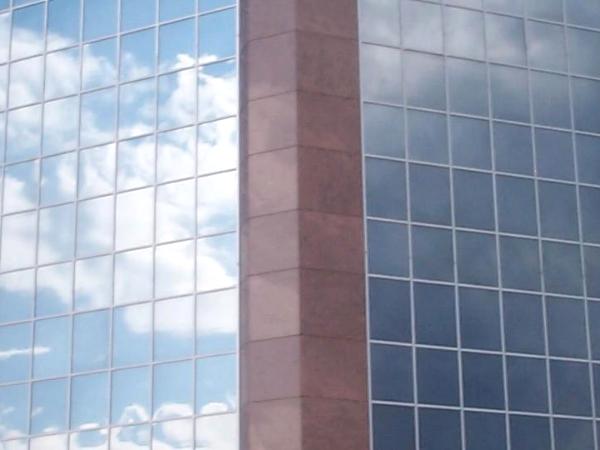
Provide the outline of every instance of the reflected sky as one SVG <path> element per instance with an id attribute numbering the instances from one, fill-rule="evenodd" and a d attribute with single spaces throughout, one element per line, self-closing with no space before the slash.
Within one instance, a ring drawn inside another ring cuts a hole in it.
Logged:
<path id="1" fill-rule="evenodd" d="M 45 4 L 15 0 L 8 12 L 0 0 L 0 153 L 4 163 L 2 173 L 0 252 L 0 449 L 19 450 L 28 443 L 14 438 L 23 435 L 51 434 L 31 439 L 29 448 L 41 450 L 122 448 L 128 450 L 151 448 L 164 450 L 194 447 L 194 438 L 213 449 L 232 450 L 236 444 L 236 380 L 236 356 L 231 357 L 221 384 L 205 388 L 213 408 L 199 402 L 192 386 L 205 380 L 194 380 L 197 355 L 234 355 L 237 350 L 237 121 L 236 10 L 233 0 L 202 0 L 197 8 L 195 1 L 135 0 L 54 0 Z M 216 413 L 209 429 L 193 418 Z M 205 371 L 205 377 L 222 377 L 220 371 Z M 149 365 L 154 361 L 165 362 L 153 370 Z M 173 379 L 181 380 L 176 389 L 169 387 Z M 121 426 L 108 431 L 103 428 L 111 423 Z"/>

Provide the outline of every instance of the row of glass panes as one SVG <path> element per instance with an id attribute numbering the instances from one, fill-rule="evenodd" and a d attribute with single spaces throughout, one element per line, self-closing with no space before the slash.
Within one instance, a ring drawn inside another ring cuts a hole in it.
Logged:
<path id="1" fill-rule="evenodd" d="M 111 450 L 147 450 L 151 448 L 168 450 L 175 449 L 192 449 L 195 441 L 196 449 L 209 448 L 229 449 L 234 450 L 237 446 L 236 432 L 237 426 L 237 414 L 214 414 L 200 417 L 194 420 L 190 419 L 185 419 L 156 422 L 152 425 L 148 424 L 113 427 L 108 429 L 81 431 L 72 433 L 68 436 L 64 434 L 58 434 L 36 437 L 31 439 L 28 447 L 27 439 L 18 439 L 0 442 L 0 449 L 7 450 L 66 450 L 108 450 L 109 446 Z"/>
<path id="2" fill-rule="evenodd" d="M 121 86 L 118 103 L 116 87 L 85 93 L 80 97 L 74 96 L 47 103 L 30 106 L 5 113 L 7 117 L 6 144 L 6 163 L 39 156 L 41 146 L 45 155 L 67 151 L 76 147 L 90 147 L 115 140 L 117 131 L 120 138 L 127 138 L 151 133 L 157 127 L 162 130 L 185 126 L 198 120 L 202 122 L 230 116 L 237 112 L 234 60 L 202 67 L 198 70 L 189 69 L 159 77 L 158 90 L 154 78 Z"/>
<path id="3" fill-rule="evenodd" d="M 369 281 L 370 309 L 370 336 L 372 341 L 395 343 L 414 343 L 418 345 L 451 348 L 460 347 L 464 350 L 479 351 L 497 354 L 504 351 L 515 356 L 548 355 L 552 357 L 573 360 L 600 360 L 600 333 L 595 325 L 600 319 L 600 302 L 594 301 L 585 302 L 581 299 L 535 295 L 531 293 L 485 289 L 474 287 L 460 287 L 456 291 L 455 286 L 414 281 L 412 285 L 407 281 L 383 278 L 371 277 Z M 588 352 L 588 332 L 590 348 Z"/>
<path id="4" fill-rule="evenodd" d="M 481 172 L 493 170 L 525 177 L 536 175 L 541 178 L 572 182 L 577 180 L 580 184 L 600 185 L 600 136 L 572 133 L 554 129 L 524 126 L 507 122 L 483 120 L 464 116 L 448 116 L 430 112 L 412 109 L 405 111 L 401 108 L 365 103 L 363 107 L 363 118 L 365 154 L 399 160 L 407 158 L 411 160 L 446 165 L 451 161 L 453 166 L 473 169 Z"/>
<path id="5" fill-rule="evenodd" d="M 403 23 L 396 18 L 387 14 L 384 9 L 378 14 L 376 8 L 369 8 L 365 14 L 372 14 L 372 17 L 367 17 L 362 38 L 364 42 L 393 46 L 402 46 L 407 49 L 438 53 L 446 52 L 450 56 L 469 58 L 523 66 L 529 63 L 530 67 L 565 72 L 569 70 L 580 75 L 600 76 L 600 62 L 595 57 L 600 40 L 600 33 L 583 29 L 569 27 L 565 29 L 562 25 L 558 25 L 493 14 L 484 14 L 480 12 L 459 8 L 447 7 L 416 1 L 403 1 Z M 394 33 L 390 33 L 390 28 L 394 29 Z"/>
<path id="6" fill-rule="evenodd" d="M 157 40 L 157 30 L 153 28 L 97 41 L 83 45 L 80 59 L 80 47 L 50 52 L 44 56 L 28 57 L 41 51 L 41 45 L 32 44 L 29 33 L 22 37 L 18 47 L 24 47 L 29 53 L 27 59 L 21 59 L 10 65 L 11 84 L 8 90 L 6 85 L 9 65 L 0 66 L 0 108 L 4 109 L 6 93 L 10 94 L 10 108 L 41 100 L 45 77 L 45 98 L 49 99 L 76 93 L 79 89 L 88 90 L 114 84 L 117 80 L 126 81 L 150 76 L 157 72 L 167 72 L 193 66 L 198 61 L 203 64 L 234 56 L 236 47 L 235 36 L 228 31 L 235 25 L 235 8 L 198 17 L 199 38 L 197 52 L 195 42 L 195 19 L 182 20 L 159 27 Z M 18 54 L 13 59 L 22 56 Z"/>
<path id="7" fill-rule="evenodd" d="M 55 433 L 73 429 L 103 428 L 110 424 L 123 425 L 148 422 L 152 418 L 159 421 L 196 415 L 232 412 L 236 410 L 236 355 L 225 355 L 140 367 L 34 382 L 29 393 L 30 384 L 18 384 L 0 387 L 0 405 L 12 411 L 3 414 L 3 428 L 0 435 L 3 440 L 29 434 Z M 29 400 L 33 414 L 29 413 Z"/>
<path id="8" fill-rule="evenodd" d="M 480 62 L 457 59 L 445 59 L 439 56 L 371 45 L 363 45 L 362 56 L 362 66 L 363 100 L 396 105 L 406 105 L 430 109 L 444 110 L 471 115 L 488 116 L 509 121 L 530 123 L 532 119 L 536 124 L 560 128 L 574 128 L 581 131 L 600 133 L 600 119 L 596 111 L 600 98 L 600 81 L 559 75 L 545 72 L 530 72 L 526 69 L 497 65 L 489 66 L 492 95 L 488 96 L 487 66 Z M 548 107 L 548 102 L 552 102 L 553 107 Z M 431 116 L 430 121 L 437 121 Z"/>
<path id="9" fill-rule="evenodd" d="M 410 226 L 410 249 L 412 256 L 409 261 L 409 227 L 402 223 L 369 220 L 368 227 L 369 262 L 371 274 L 408 278 L 410 265 L 414 277 L 420 280 L 455 281 L 455 268 L 457 282 L 467 285 L 498 286 L 501 282 L 504 287 L 522 290 L 539 291 L 543 289 L 548 293 L 559 295 L 583 296 L 600 297 L 600 284 L 594 275 L 600 267 L 600 248 L 585 246 L 583 259 L 580 245 L 541 240 L 541 254 L 539 240 L 503 236 L 498 239 L 495 235 L 436 227 L 416 225 Z M 497 248 L 499 248 L 501 276 L 498 271 Z M 586 274 L 585 283 L 582 268 L 582 258 Z"/>
<path id="10" fill-rule="evenodd" d="M 554 182 L 462 170 L 410 163 L 407 170 L 406 163 L 367 157 L 366 168 L 367 214 L 372 217 L 396 220 L 407 220 L 407 203 L 410 203 L 411 221 L 415 222 L 450 226 L 454 222 L 457 227 L 493 231 L 495 227 L 495 206 L 498 213 L 498 228 L 500 232 L 512 234 L 538 236 L 536 205 L 536 196 L 539 207 L 540 235 L 544 238 L 586 242 L 600 244 L 600 189 Z M 581 219 L 582 236 L 579 235 L 579 215 Z M 410 202 L 407 196 L 407 189 L 410 193 Z M 407 187 L 407 174 L 410 180 Z"/>
<path id="11" fill-rule="evenodd" d="M 79 33 L 83 33 L 83 42 L 116 34 L 119 30 L 123 32 L 154 25 L 156 21 L 156 0 L 82 0 L 55 0 L 12 10 L 13 29 L 12 33 L 13 41 L 10 45 L 10 13 L 0 14 L 0 63 L 7 59 L 9 44 L 12 50 L 12 59 L 20 58 L 39 53 L 45 48 L 53 50 L 74 45 L 81 41 Z M 160 0 L 159 21 L 169 21 L 196 14 L 196 0 Z M 204 13 L 209 11 L 234 5 L 232 0 L 199 0 L 199 12 Z M 223 33 L 218 20 L 212 21 L 205 22 L 206 30 L 200 30 L 200 36 L 208 38 L 211 33 Z M 228 41 L 234 37 L 235 22 L 231 23 L 227 22 L 225 39 Z M 175 36 L 180 45 L 193 45 L 195 39 L 183 40 L 191 36 L 184 34 Z M 19 40 L 27 39 L 30 44 L 26 49 Z M 48 37 L 47 46 L 44 48 L 44 36 L 47 32 Z M 79 24 L 83 18 L 83 29 Z M 119 19 L 122 26 L 116 26 Z M 81 2 L 84 6 L 82 14 L 81 10 Z M 122 6 L 118 12 L 118 4 Z M 213 45 L 221 45 L 217 41 Z"/>

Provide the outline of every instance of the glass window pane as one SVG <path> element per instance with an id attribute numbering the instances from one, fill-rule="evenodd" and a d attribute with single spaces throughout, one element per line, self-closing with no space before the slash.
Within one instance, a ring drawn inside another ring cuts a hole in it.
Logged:
<path id="1" fill-rule="evenodd" d="M 236 9 L 229 9 L 219 12 L 200 16 L 198 20 L 198 30 L 199 34 L 198 41 L 198 62 L 202 64 L 234 56 L 236 52 L 236 43 L 235 34 L 231 32 L 236 29 Z"/>
<path id="2" fill-rule="evenodd" d="M 150 361 L 152 357 L 151 349 L 152 341 L 152 304 L 143 304 L 114 309 L 113 326 L 113 346 L 112 357 L 113 365 L 117 367 L 138 364 L 142 364 Z"/>
<path id="3" fill-rule="evenodd" d="M 122 304 L 146 300 L 152 297 L 153 263 L 153 258 L 152 249 L 141 249 L 117 254 L 115 257 L 115 275 L 114 300 L 115 304 Z"/>
<path id="4" fill-rule="evenodd" d="M 237 226 L 238 196 L 238 181 L 236 172 L 229 172 L 216 175 L 202 177 L 197 180 L 197 213 L 198 235 L 204 235 L 213 234 L 235 230 Z"/>
<path id="5" fill-rule="evenodd" d="M 133 445 L 136 450 L 150 450 L 151 438 L 151 430 L 150 425 L 135 425 L 137 426 L 118 427 L 111 429 L 110 444 L 110 448 L 113 450 L 129 450 Z"/>
<path id="6" fill-rule="evenodd" d="M 193 19 L 188 19 L 161 26 L 159 29 L 159 68 L 160 72 L 192 66 L 195 61 L 195 41 L 194 37 L 195 29 L 195 24 Z"/>
<path id="7" fill-rule="evenodd" d="M 580 195 L 583 235 L 583 239 L 587 242 L 600 243 L 600 189 L 596 189 L 587 187 L 580 187 Z"/>
<path id="8" fill-rule="evenodd" d="M 512 415 L 510 418 L 510 424 L 511 446 L 512 450 L 545 450 L 551 447 L 550 438 L 550 432 L 549 419 L 545 417 L 539 417 Z"/>
<path id="9" fill-rule="evenodd" d="M 153 237 L 154 192 L 153 188 L 139 190 L 120 194 L 116 198 L 116 238 L 115 245 L 117 249 L 121 249 L 146 245 L 151 244 Z"/>
<path id="10" fill-rule="evenodd" d="M 405 342 L 411 342 L 411 311 L 410 288 L 408 282 L 373 278 L 375 277 L 369 277 L 369 305 L 370 339 Z"/>
<path id="11" fill-rule="evenodd" d="M 491 169 L 492 166 L 489 122 L 486 121 L 460 117 L 450 117 L 451 137 L 452 161 L 454 165 L 468 167 L 483 169 Z"/>
<path id="12" fill-rule="evenodd" d="M 594 450 L 594 439 L 593 422 L 589 421 L 565 419 L 558 419 L 554 419 L 554 435 L 557 450 L 573 450 L 577 449 L 584 450 Z"/>
<path id="13" fill-rule="evenodd" d="M 27 267 L 33 265 L 35 260 L 35 247 L 36 225 L 37 216 L 35 212 L 3 217 L 2 226 L 2 248 L 0 261 L 2 270 L 8 270 Z"/>
<path id="14" fill-rule="evenodd" d="M 488 350 L 500 350 L 501 346 L 500 309 L 498 294 L 496 291 L 467 288 L 461 288 L 459 292 L 461 345 L 465 348 Z"/>
<path id="15" fill-rule="evenodd" d="M 446 286 L 415 283 L 413 288 L 414 290 L 414 298 L 416 337 L 416 343 L 423 344 L 449 346 L 456 346 L 457 331 L 456 328 L 456 315 L 454 290 L 452 287 Z"/>
<path id="16" fill-rule="evenodd" d="M 4 187 L 3 212 L 7 213 L 36 208 L 39 186 L 38 176 L 39 177 L 39 161 L 32 161 L 24 163 L 8 166 L 5 167 L 4 176 Z"/>
<path id="17" fill-rule="evenodd" d="M 198 359 L 196 362 L 196 414 L 206 414 L 232 411 L 236 409 L 237 399 L 237 363 L 235 354 L 234 355 L 222 356 Z"/>
<path id="18" fill-rule="evenodd" d="M 496 242 L 494 235 L 466 232 L 457 232 L 456 235 L 458 275 L 459 282 L 468 284 L 485 285 L 489 285 L 494 286 L 498 284 Z"/>
<path id="19" fill-rule="evenodd" d="M 389 45 L 398 47 L 401 43 L 401 30 L 400 7 L 401 3 L 395 0 L 360 0 L 360 21 L 362 28 L 362 41 Z"/>
<path id="20" fill-rule="evenodd" d="M 442 57 L 412 52 L 404 52 L 404 84 L 406 91 L 406 101 L 408 105 L 441 110 L 446 108 L 445 80 L 444 75 L 444 62 Z"/>
<path id="21" fill-rule="evenodd" d="M 571 134 L 545 129 L 535 129 L 535 137 L 537 168 L 538 175 L 545 178 L 552 178 L 564 180 L 575 180 L 572 141 Z"/>
<path id="22" fill-rule="evenodd" d="M 0 360 L 0 382 L 4 383 L 25 380 L 29 379 L 30 363 L 30 356 L 32 352 L 31 337 L 31 323 L 22 324 L 0 327 L 0 353 L 3 357 Z"/>
<path id="23" fill-rule="evenodd" d="M 239 313 L 238 312 L 238 290 L 234 289 L 227 290 L 198 295 L 196 298 L 196 353 L 201 354 L 213 354 L 231 352 L 236 351 L 237 345 L 237 334 Z"/>
<path id="24" fill-rule="evenodd" d="M 42 101 L 43 77 L 43 57 L 37 57 L 12 63 L 10 66 L 10 74 L 9 103 L 9 107 L 13 108 Z"/>
<path id="25" fill-rule="evenodd" d="M 38 263 L 42 264 L 63 261 L 72 259 L 74 255 L 75 227 L 75 209 L 73 204 L 44 209 L 40 210 L 39 227 L 38 258 Z"/>
<path id="26" fill-rule="evenodd" d="M 404 113 L 402 109 L 392 107 L 370 104 L 363 104 L 363 122 L 364 150 L 366 154 L 403 158 L 405 154 L 404 143 Z"/>
<path id="27" fill-rule="evenodd" d="M 600 249 L 596 247 L 585 246 L 585 265 L 587 274 L 598 273 L 598 270 L 600 270 Z M 600 278 L 592 276 L 586 276 L 587 295 L 600 298 Z"/>
<path id="28" fill-rule="evenodd" d="M 34 356 L 33 361 L 35 378 L 43 378 L 66 375 L 69 373 L 70 365 L 70 317 L 63 317 L 59 318 L 39 321 L 35 322 L 35 335 Z"/>
<path id="29" fill-rule="evenodd" d="M 0 432 L 0 438 L 4 439 L 17 437 L 26 435 L 28 431 L 29 419 L 29 385 L 24 384 L 0 387 L 0 408 L 6 412 L 3 416 L 3 421 L 4 425 Z M 27 443 L 23 443 L 24 447 L 18 447 L 13 450 L 21 450 L 26 447 Z M 18 443 L 22 443 L 22 441 L 15 441 Z"/>
<path id="30" fill-rule="evenodd" d="M 532 17 L 556 21 L 563 21 L 563 7 L 562 0 L 527 0 L 526 2 L 528 15 Z"/>
<path id="31" fill-rule="evenodd" d="M 533 103 L 535 123 L 550 126 L 569 128 L 571 127 L 571 120 L 569 102 L 569 96 L 568 77 L 539 72 L 532 72 L 532 87 Z"/>
<path id="32" fill-rule="evenodd" d="M 573 101 L 575 128 L 579 130 L 597 133 L 600 133 L 600 114 L 597 112 L 600 104 L 600 81 L 592 80 L 587 80 L 574 78 L 572 81 Z"/>
<path id="33" fill-rule="evenodd" d="M 46 205 L 73 201 L 75 196 L 76 182 L 76 159 L 77 155 L 73 152 L 49 158 L 42 159 L 41 198 L 41 204 Z"/>
<path id="34" fill-rule="evenodd" d="M 546 291 L 562 294 L 582 295 L 582 272 L 579 246 L 552 242 L 543 242 L 543 259 Z"/>
<path id="35" fill-rule="evenodd" d="M 527 127 L 513 125 L 502 123 L 494 123 L 494 141 L 495 149 L 496 169 L 499 171 L 522 174 L 533 174 L 533 156 L 531 130 Z"/>
<path id="36" fill-rule="evenodd" d="M 405 225 L 392 223 L 381 222 L 370 220 L 367 227 L 368 232 L 369 266 L 369 270 L 371 273 L 396 276 L 408 276 L 408 240 L 407 229 Z"/>
<path id="37" fill-rule="evenodd" d="M 48 3 L 48 33 L 48 39 L 47 44 L 48 50 L 69 46 L 79 42 L 80 36 L 80 2 L 69 0 L 55 0 Z"/>
<path id="38" fill-rule="evenodd" d="M 575 187 L 564 184 L 545 182 L 539 182 L 540 209 L 541 229 L 542 235 L 546 237 L 574 240 L 578 239 L 577 200 Z"/>
<path id="39" fill-rule="evenodd" d="M 189 238 L 194 236 L 195 220 L 194 213 L 196 197 L 194 192 L 196 187 L 194 179 L 180 182 L 162 185 L 157 188 L 156 209 L 156 238 L 158 242 L 164 242 L 173 240 Z M 222 191 L 213 190 L 206 196 L 221 197 Z M 209 210 L 214 214 L 220 211 L 218 207 L 218 202 L 214 200 L 213 209 Z"/>
<path id="40" fill-rule="evenodd" d="M 105 256 L 77 261 L 75 271 L 75 310 L 96 309 L 111 305 L 113 288 L 112 281 L 112 256 Z"/>
<path id="41" fill-rule="evenodd" d="M 119 106 L 120 110 L 119 117 L 119 138 L 126 138 L 149 133 L 154 130 L 155 122 L 155 103 L 156 87 L 154 79 L 149 79 L 126 84 L 121 86 L 119 97 Z"/>
<path id="42" fill-rule="evenodd" d="M 523 0 L 484 0 L 484 4 L 487 9 L 500 12 L 514 14 L 523 14 Z"/>
<path id="43" fill-rule="evenodd" d="M 148 136 L 120 142 L 118 145 L 117 180 L 117 189 L 120 190 L 130 189 L 147 186 L 154 183 L 155 163 L 155 140 L 153 136 Z"/>
<path id="44" fill-rule="evenodd" d="M 413 408 L 387 405 L 376 404 L 372 406 L 373 448 L 376 450 L 392 450 L 396 448 L 398 443 L 401 442 L 406 450 L 415 450 L 414 412 Z"/>
<path id="45" fill-rule="evenodd" d="M 412 229 L 412 240 L 413 270 L 415 278 L 445 281 L 450 281 L 454 280 L 453 263 L 452 231 L 442 229 L 414 226 Z M 387 246 L 390 241 L 385 241 Z"/>
<path id="46" fill-rule="evenodd" d="M 366 191 L 367 199 L 366 203 L 367 215 L 373 217 L 379 217 L 391 219 L 406 219 L 406 175 L 405 164 L 397 162 L 372 158 L 367 158 L 365 162 L 366 180 Z"/>
<path id="47" fill-rule="evenodd" d="M 32 315 L 34 296 L 34 270 L 26 270 L 0 275 L 0 323 L 29 319 Z"/>
<path id="48" fill-rule="evenodd" d="M 68 312 L 72 306 L 72 287 L 73 267 L 70 262 L 65 264 L 53 265 L 38 268 L 37 275 L 37 285 L 35 315 L 38 316 L 61 314 Z"/>
<path id="49" fill-rule="evenodd" d="M 237 283 L 238 275 L 238 240 L 237 235 L 233 233 L 207 238 L 197 240 L 197 256 L 196 289 L 199 291 L 207 291 L 233 287 Z"/>
<path id="50" fill-rule="evenodd" d="M 460 415 L 459 411 L 428 409 L 419 409 L 419 428 L 420 444 L 421 448 L 431 450 L 457 450 L 461 449 L 461 436 Z"/>
<path id="51" fill-rule="evenodd" d="M 594 326 L 590 326 L 589 329 L 591 348 L 591 357 L 596 360 L 600 359 L 600 327 Z M 594 324 L 599 323 L 598 320 L 600 320 L 600 302 L 594 301 L 588 301 L 587 305 L 589 317 L 589 323 Z"/>
<path id="52" fill-rule="evenodd" d="M 522 353 L 545 354 L 543 304 L 540 296 L 538 296 L 504 292 L 503 298 L 504 326 L 505 330 L 506 350 L 512 352 Z"/>
<path id="53" fill-rule="evenodd" d="M 528 83 L 528 74 L 525 70 L 495 65 L 491 67 L 491 83 L 493 110 L 493 115 L 496 118 L 522 122 L 530 122 Z"/>
<path id="54" fill-rule="evenodd" d="M 443 51 L 442 20 L 442 12 L 440 6 L 416 1 L 406 0 L 402 2 L 402 16 L 403 46 L 409 48 L 440 53 Z"/>
<path id="55" fill-rule="evenodd" d="M 527 21 L 528 31 L 527 37 L 528 41 L 528 61 L 531 66 L 544 69 L 562 71 L 566 70 L 567 65 L 564 30 L 563 26 L 543 23 L 535 21 Z"/>
<path id="56" fill-rule="evenodd" d="M 549 297 L 546 300 L 548 328 L 548 343 L 550 355 L 554 356 L 586 358 L 588 353 L 587 348 L 585 317 L 585 303 L 581 300 Z"/>
<path id="57" fill-rule="evenodd" d="M 160 0 L 159 4 L 160 16 L 160 20 L 163 21 L 185 16 L 193 14 L 195 11 L 195 0 Z"/>
<path id="58" fill-rule="evenodd" d="M 77 252 L 78 256 L 87 256 L 109 252 L 112 248 L 113 220 L 113 197 L 104 197 L 78 203 L 78 219 Z"/>
<path id="59" fill-rule="evenodd" d="M 22 160 L 38 156 L 40 152 L 41 142 L 40 143 L 41 129 L 42 109 L 40 105 L 31 106 L 8 112 L 8 121 L 6 131 L 6 153 L 5 158 L 6 162 L 10 162 Z"/>
<path id="60" fill-rule="evenodd" d="M 550 365 L 550 375 L 552 386 L 552 398 L 553 412 L 556 414 L 561 414 L 583 416 L 592 416 L 592 409 L 590 391 L 589 365 L 585 363 L 569 361 L 551 360 Z"/>
<path id="61" fill-rule="evenodd" d="M 31 416 L 31 434 L 37 434 L 50 432 L 63 431 L 66 429 L 67 421 L 67 399 L 68 379 L 60 379 L 34 383 L 32 387 L 32 410 L 36 412 Z"/>
<path id="62" fill-rule="evenodd" d="M 120 0 L 121 8 L 121 31 L 152 25 L 155 21 L 156 5 L 156 0 Z"/>
<path id="63" fill-rule="evenodd" d="M 447 131 L 446 118 L 444 115 L 420 111 L 411 111 L 408 111 L 408 146 L 410 158 L 414 160 L 441 163 L 448 163 Z"/>
<path id="64" fill-rule="evenodd" d="M 230 6 L 234 4 L 234 0 L 199 0 L 199 12 L 204 12 L 223 7 Z"/>
<path id="65" fill-rule="evenodd" d="M 158 420 L 172 418 L 177 418 L 192 415 L 194 410 L 193 405 L 193 361 L 184 361 L 175 363 L 158 365 L 154 366 L 153 391 L 153 417 Z"/>
<path id="66" fill-rule="evenodd" d="M 362 95 L 364 100 L 376 101 L 394 104 L 403 104 L 401 81 L 402 71 L 402 55 L 401 50 L 371 45 L 361 45 L 361 67 Z"/>
<path id="67" fill-rule="evenodd" d="M 546 370 L 546 362 L 542 359 L 526 358 L 522 357 L 508 356 L 507 361 L 508 390 L 509 398 L 509 409 L 515 411 L 542 412 L 547 412 L 548 408 L 548 398 Z"/>
<path id="68" fill-rule="evenodd" d="M 483 15 L 481 12 L 449 7 L 444 9 L 445 31 L 445 43 L 447 53 L 451 55 L 479 59 L 484 59 L 484 26 Z"/>
<path id="69" fill-rule="evenodd" d="M 84 90 L 110 85 L 115 83 L 117 78 L 117 41 L 113 38 L 87 44 L 83 46 L 82 79 L 82 87 Z"/>
<path id="70" fill-rule="evenodd" d="M 197 72 L 198 80 L 197 103 L 198 101 L 198 121 L 202 122 L 235 115 L 238 109 L 237 86 L 237 72 L 235 59 L 223 62 L 207 65 L 199 67 Z M 181 100 L 178 107 L 181 108 Z"/>
<path id="71" fill-rule="evenodd" d="M 490 409 L 504 409 L 503 368 L 502 356 L 472 353 L 462 353 L 462 367 L 464 403 L 466 407 L 474 407 Z"/>
<path id="72" fill-rule="evenodd" d="M 91 423 L 96 427 L 106 426 L 108 421 L 109 391 L 108 393 L 109 381 L 108 372 L 80 376 L 72 378 L 71 391 L 71 428 L 84 428 L 89 427 Z"/>
<path id="73" fill-rule="evenodd" d="M 70 434 L 70 449 L 85 450 L 108 450 L 108 430 L 104 429 L 98 430 L 82 431 Z"/>
<path id="74" fill-rule="evenodd" d="M 111 423 L 126 424 L 143 420 L 147 420 L 151 404 L 150 400 L 151 388 L 151 370 L 148 366 L 126 370 L 114 371 L 112 375 L 111 410 Z"/>
<path id="75" fill-rule="evenodd" d="M 0 47 L 0 62 L 6 62 L 8 59 L 9 51 L 10 31 L 11 31 L 10 26 L 11 15 L 9 13 L 0 14 L 0 40 L 3 44 Z"/>
<path id="76" fill-rule="evenodd" d="M 158 302 L 155 304 L 154 325 L 154 360 L 163 360 L 178 359 L 192 356 L 194 349 L 194 304 L 193 297 L 186 297 L 177 299 Z"/>
<path id="77" fill-rule="evenodd" d="M 81 108 L 80 143 L 83 147 L 96 145 L 113 140 L 115 132 L 116 98 L 116 93 L 115 89 L 108 89 L 82 95 L 81 102 Z"/>
<path id="78" fill-rule="evenodd" d="M 477 450 L 481 449 L 492 450 L 506 450 L 506 423 L 504 414 L 492 414 L 476 412 L 466 412 L 465 417 L 466 450 Z"/>
<path id="79" fill-rule="evenodd" d="M 413 221 L 440 224 L 451 225 L 451 217 L 450 182 L 448 169 L 414 164 L 409 165 L 410 181 L 411 207 L 411 217 Z"/>
<path id="80" fill-rule="evenodd" d="M 595 2 L 591 2 L 584 0 L 570 0 L 565 2 L 567 19 L 567 22 L 577 25 L 600 28 L 600 5 Z"/>
<path id="81" fill-rule="evenodd" d="M 453 175 L 455 224 L 459 227 L 474 228 L 489 230 L 493 230 L 495 221 L 494 214 L 494 204 L 493 179 L 491 175 L 481 173 L 459 170 L 454 170 Z"/>
<path id="82" fill-rule="evenodd" d="M 120 70 L 120 80 L 128 80 L 145 77 L 154 74 L 155 70 L 155 29 L 150 29 L 124 35 L 121 37 Z"/>
<path id="83" fill-rule="evenodd" d="M 28 7 L 13 10 L 13 26 L 11 44 L 11 58 L 14 59 L 27 57 L 42 52 L 44 47 L 44 29 L 45 3 L 39 3 Z"/>
<path id="84" fill-rule="evenodd" d="M 108 145 L 80 151 L 79 156 L 79 187 L 78 194 L 82 198 L 110 193 L 114 191 L 115 163 L 115 144 Z"/>
<path id="85" fill-rule="evenodd" d="M 496 176 L 497 188 L 497 199 L 499 230 L 503 232 L 533 235 L 537 235 L 537 229 L 535 189 L 534 182 L 530 180 L 512 177 Z"/>
<path id="86" fill-rule="evenodd" d="M 412 402 L 413 398 L 412 385 L 412 349 L 408 347 L 403 347 L 387 345 L 372 344 L 370 349 L 371 365 L 371 389 L 373 401 L 385 401 Z"/>
<path id="87" fill-rule="evenodd" d="M 458 368 L 457 353 L 454 351 L 450 351 L 418 348 L 417 351 L 417 374 L 418 396 L 419 402 L 427 404 L 450 405 L 458 406 L 459 402 L 458 373 Z"/>
<path id="88" fill-rule="evenodd" d="M 195 117 L 195 104 L 194 100 L 195 78 L 195 69 L 188 69 L 159 77 L 158 108 L 158 125 L 159 129 L 171 128 L 186 125 L 192 123 Z"/>
<path id="89" fill-rule="evenodd" d="M 46 99 L 60 97 L 77 93 L 79 89 L 80 77 L 80 51 L 78 47 L 46 54 L 45 95 Z M 56 2 L 53 2 L 48 6 L 51 8 Z"/>
<path id="90" fill-rule="evenodd" d="M 447 70 L 450 110 L 454 112 L 487 116 L 488 114 L 488 100 L 487 73 L 485 64 L 477 62 L 451 58 L 447 58 Z"/>
<path id="91" fill-rule="evenodd" d="M 487 51 L 489 59 L 500 62 L 523 65 L 526 64 L 524 24 L 522 19 L 520 19 L 492 14 L 487 14 L 486 19 Z"/>
<path id="92" fill-rule="evenodd" d="M 110 34 L 115 34 L 117 30 L 117 0 L 84 0 L 84 23 L 83 36 L 85 41 Z"/>
<path id="93" fill-rule="evenodd" d="M 194 290 L 194 241 L 184 242 L 160 246 L 156 248 L 155 294 L 158 297 L 166 297 L 190 293 Z"/>
<path id="94" fill-rule="evenodd" d="M 152 444 L 153 448 L 167 448 L 172 449 L 176 448 L 191 449 L 194 441 L 194 427 L 192 419 L 180 420 L 165 422 L 161 422 L 153 424 Z M 175 432 L 172 430 L 178 430 Z"/>
<path id="95" fill-rule="evenodd" d="M 531 290 L 539 291 L 541 287 L 541 282 L 540 275 L 541 273 L 538 242 L 536 240 L 515 238 L 506 236 L 500 237 L 500 246 L 502 273 L 502 284 L 504 288 Z"/>
<path id="96" fill-rule="evenodd" d="M 108 367 L 109 350 L 108 346 L 109 340 L 110 316 L 108 310 L 75 315 L 73 325 L 74 329 L 73 342 L 73 371 L 88 371 L 102 369 Z"/>
<path id="97" fill-rule="evenodd" d="M 569 47 L 569 52 L 570 68 L 572 72 L 586 76 L 600 76 L 600 63 L 596 57 L 596 50 L 600 44 L 600 33 L 592 31 L 583 30 L 574 28 L 567 28 Z"/>
<path id="98" fill-rule="evenodd" d="M 162 182 L 185 178 L 189 177 L 194 175 L 195 167 L 195 128 L 189 127 L 182 129 L 176 130 L 159 134 L 157 148 L 157 181 Z M 220 150 L 224 150 L 222 146 Z"/>
<path id="99" fill-rule="evenodd" d="M 585 183 L 590 183 L 600 185 L 600 139 L 594 136 L 590 136 L 577 134 L 576 139 L 579 181 Z"/>

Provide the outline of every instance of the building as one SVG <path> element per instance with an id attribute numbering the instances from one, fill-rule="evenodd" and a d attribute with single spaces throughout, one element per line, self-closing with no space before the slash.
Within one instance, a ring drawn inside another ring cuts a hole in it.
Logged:
<path id="1" fill-rule="evenodd" d="M 2 157 L 0 245 L 0 450 L 140 450 L 144 449 L 277 450 L 599 450 L 600 441 L 600 199 L 600 0 L 36 0 L 0 0 L 0 146 Z"/>

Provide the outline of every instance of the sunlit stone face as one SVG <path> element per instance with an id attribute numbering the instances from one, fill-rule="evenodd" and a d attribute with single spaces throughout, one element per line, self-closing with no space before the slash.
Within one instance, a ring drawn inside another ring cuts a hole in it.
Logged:
<path id="1" fill-rule="evenodd" d="M 238 211 L 237 140 L 237 7 L 235 0 L 63 0 L 44 1 L 0 0 L 0 153 L 2 162 L 0 208 L 0 450 L 212 449 L 231 450 L 237 448 Z"/>

